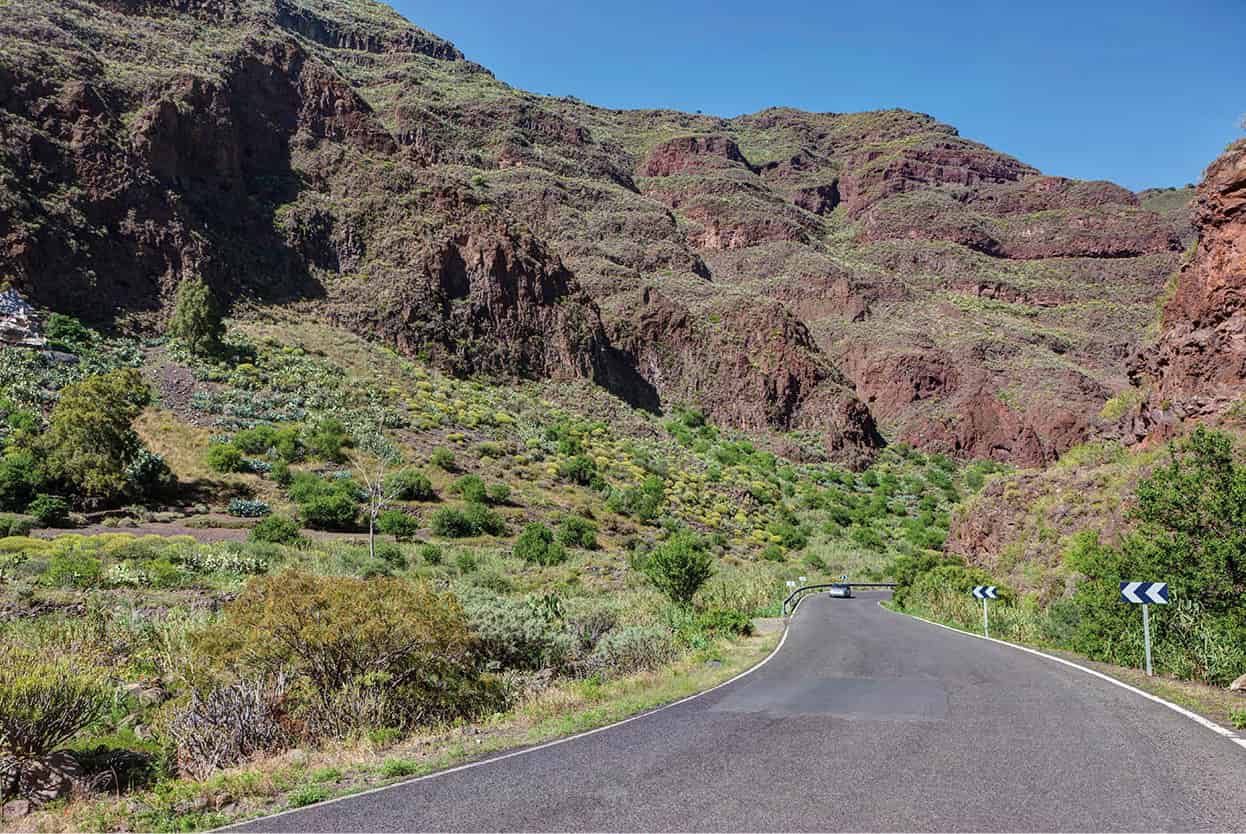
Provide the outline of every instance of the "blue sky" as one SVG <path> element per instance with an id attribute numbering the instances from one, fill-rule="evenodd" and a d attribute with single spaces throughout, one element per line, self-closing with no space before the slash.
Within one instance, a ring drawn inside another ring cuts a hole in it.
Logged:
<path id="1" fill-rule="evenodd" d="M 778 105 L 837 112 L 899 107 L 925 112 L 957 127 L 962 135 L 984 142 L 1055 175 L 1113 180 L 1133 189 L 1197 182 L 1204 167 L 1231 141 L 1246 135 L 1238 125 L 1246 111 L 1246 0 L 993 0 L 864 0 L 781 3 L 737 0 L 632 0 L 607 2 L 393 0 L 393 5 L 414 23 L 448 39 L 507 83 L 539 93 L 570 95 L 608 107 L 665 107 L 730 116 Z"/>

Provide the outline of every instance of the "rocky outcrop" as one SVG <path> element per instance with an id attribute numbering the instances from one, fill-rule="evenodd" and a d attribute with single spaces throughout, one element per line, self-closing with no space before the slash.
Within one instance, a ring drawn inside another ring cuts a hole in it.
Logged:
<path id="1" fill-rule="evenodd" d="M 638 172 L 641 177 L 663 177 L 693 171 L 723 168 L 741 168 L 752 172 L 751 167 L 735 142 L 727 137 L 711 135 L 681 137 L 661 143 L 652 150 Z"/>
<path id="2" fill-rule="evenodd" d="M 1165 430 L 1181 420 L 1215 417 L 1241 400 L 1246 389 L 1246 142 L 1237 142 L 1208 168 L 1196 194 L 1195 223 L 1198 233 L 1197 249 L 1176 278 L 1175 292 L 1163 308 L 1161 332 L 1156 344 L 1143 350 L 1134 358 L 1132 372 L 1136 382 L 1150 387 L 1144 413 L 1156 430 Z"/>
<path id="3" fill-rule="evenodd" d="M 814 343 L 806 327 L 779 304 L 719 303 L 701 317 L 658 290 L 645 290 L 631 319 L 622 325 L 615 341 L 630 355 L 642 376 L 665 398 L 701 407 L 718 423 L 740 429 L 810 430 L 823 435 L 830 457 L 854 466 L 863 465 L 883 444 L 869 411 L 854 395 L 832 364 Z"/>

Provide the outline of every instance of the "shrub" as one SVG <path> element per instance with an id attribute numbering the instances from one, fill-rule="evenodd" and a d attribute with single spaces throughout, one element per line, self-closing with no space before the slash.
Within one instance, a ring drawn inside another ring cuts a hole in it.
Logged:
<path id="1" fill-rule="evenodd" d="M 291 545 L 297 543 L 301 540 L 300 527 L 296 521 L 284 515 L 271 515 L 262 520 L 251 529 L 249 539 L 254 542 L 262 542 Z"/>
<path id="2" fill-rule="evenodd" d="M 267 502 L 260 500 L 251 500 L 239 498 L 232 498 L 229 503 L 227 509 L 228 514 L 235 517 L 252 518 L 260 518 L 271 514 L 271 507 Z"/>
<path id="3" fill-rule="evenodd" d="M 247 467 L 245 458 L 241 450 L 230 444 L 211 444 L 206 455 L 206 462 L 209 468 L 216 472 L 223 473 L 236 473 L 246 471 Z"/>
<path id="4" fill-rule="evenodd" d="M 428 565 L 440 565 L 444 556 L 441 548 L 433 544 L 423 544 L 419 550 L 419 556 L 422 562 Z"/>
<path id="5" fill-rule="evenodd" d="M 461 574 L 467 574 L 475 572 L 478 567 L 478 562 L 476 557 L 473 553 L 466 551 L 461 551 L 456 554 L 455 561 L 455 566 Z"/>
<path id="6" fill-rule="evenodd" d="M 464 515 L 474 533 L 493 536 L 501 536 L 506 534 L 507 530 L 505 521 L 502 516 L 482 503 L 468 503 L 464 510 Z"/>
<path id="7" fill-rule="evenodd" d="M 385 480 L 385 492 L 398 500 L 411 501 L 431 501 L 436 498 L 436 494 L 428 477 L 418 469 L 412 468 L 405 468 L 388 476 Z"/>
<path id="8" fill-rule="evenodd" d="M 486 498 L 486 489 L 483 481 L 478 475 L 465 475 L 455 482 L 452 491 L 460 495 L 467 503 L 483 503 Z"/>
<path id="9" fill-rule="evenodd" d="M 288 746 L 293 740 L 288 729 L 285 705 L 288 686 L 285 676 L 277 675 L 271 678 L 259 677 L 213 688 L 204 693 L 192 692 L 189 703 L 176 712 L 165 728 L 165 733 L 173 744 L 179 771 L 201 781 L 219 769 L 237 764 L 258 754 L 274 753 Z"/>
<path id="10" fill-rule="evenodd" d="M 349 437 L 341 421 L 334 418 L 323 418 L 306 430 L 303 436 L 303 443 L 310 455 L 324 461 L 337 463 L 346 460 L 342 448 L 349 444 Z"/>
<path id="11" fill-rule="evenodd" d="M 44 326 L 44 335 L 49 341 L 67 348 L 72 352 L 76 352 L 90 346 L 95 340 L 96 334 L 84 325 L 76 317 L 54 312 L 49 315 Z"/>
<path id="12" fill-rule="evenodd" d="M 125 368 L 85 379 L 64 388 L 50 416 L 48 430 L 40 439 L 48 472 L 54 477 L 69 483 L 86 495 L 110 499 L 119 496 L 126 487 L 126 468 L 142 445 L 131 424 L 150 401 L 150 392 L 136 368 Z"/>
<path id="13" fill-rule="evenodd" d="M 684 606 L 689 605 L 697 592 L 713 573 L 712 558 L 705 550 L 698 538 L 688 533 L 675 533 L 670 539 L 656 547 L 647 560 L 646 572 L 654 585 L 676 603 Z"/>
<path id="14" fill-rule="evenodd" d="M 503 483 L 495 483 L 488 486 L 487 490 L 486 499 L 487 503 L 495 505 L 504 505 L 508 503 L 510 499 L 510 487 Z"/>
<path id="15" fill-rule="evenodd" d="M 764 548 L 761 555 L 764 560 L 772 562 L 785 562 L 785 552 L 783 548 L 776 544 L 770 544 Z"/>
<path id="16" fill-rule="evenodd" d="M 594 551 L 598 545 L 596 537 L 598 529 L 594 523 L 580 516 L 567 516 L 562 519 L 558 526 L 556 537 L 558 543 L 570 547 L 577 547 Z"/>
<path id="17" fill-rule="evenodd" d="M 696 621 L 698 627 L 704 632 L 714 635 L 719 634 L 735 636 L 750 636 L 753 631 L 752 619 L 747 615 L 739 611 L 722 609 L 710 609 L 698 614 Z"/>
<path id="18" fill-rule="evenodd" d="M 663 504 L 665 487 L 663 479 L 656 475 L 648 475 L 640 486 L 629 488 L 610 497 L 609 506 L 616 512 L 633 516 L 643 521 L 651 521 L 656 518 Z"/>
<path id="19" fill-rule="evenodd" d="M 27 536 L 34 527 L 35 523 L 33 519 L 20 516 L 4 514 L 0 514 L 0 537 Z"/>
<path id="20" fill-rule="evenodd" d="M 554 535 L 546 525 L 539 523 L 529 523 L 517 539 L 513 551 L 515 556 L 528 563 L 546 566 L 557 565 L 566 560 L 567 555 L 563 546 L 555 540 Z"/>
<path id="21" fill-rule="evenodd" d="M 411 540 L 419 529 L 419 522 L 415 517 L 398 509 L 389 509 L 381 512 L 377 518 L 376 527 L 379 532 L 391 535 L 400 541 Z"/>
<path id="22" fill-rule="evenodd" d="M 589 668 L 595 671 L 611 672 L 615 674 L 628 674 L 655 668 L 673 659 L 676 653 L 670 632 L 663 628 L 652 626 L 629 626 L 606 633 L 598 643 L 589 659 Z"/>
<path id="23" fill-rule="evenodd" d="M 596 465 L 592 458 L 585 455 L 575 455 L 562 462 L 558 467 L 558 475 L 565 480 L 584 486 L 589 486 L 598 478 Z"/>
<path id="24" fill-rule="evenodd" d="M 390 568 L 394 570 L 402 570 L 406 568 L 408 564 L 407 558 L 402 548 L 395 544 L 387 542 L 375 543 L 374 547 L 376 558 L 383 562 Z"/>
<path id="25" fill-rule="evenodd" d="M 457 471 L 457 467 L 455 455 L 449 450 L 444 448 L 437 448 L 432 453 L 430 457 L 430 463 L 435 466 L 447 472 L 453 472 Z"/>
<path id="26" fill-rule="evenodd" d="M 12 512 L 22 512 L 33 498 L 42 480 L 38 473 L 34 455 L 27 451 L 13 451 L 5 455 L 0 461 L 0 510 Z"/>
<path id="27" fill-rule="evenodd" d="M 236 669 L 243 674 L 271 674 L 284 669 L 293 678 L 296 706 L 322 734 L 338 734 L 348 727 L 389 727 L 407 730 L 432 722 L 472 716 L 501 706 L 498 687 L 480 674 L 475 643 L 462 608 L 453 595 L 437 593 L 426 584 L 390 578 L 368 580 L 320 576 L 290 571 L 278 575 L 250 579 L 239 598 L 225 607 L 221 622 L 198 635 L 194 644 L 222 668 Z"/>
<path id="28" fill-rule="evenodd" d="M 462 538 L 472 536 L 475 532 L 470 522 L 462 511 L 456 508 L 442 507 L 433 513 L 430 520 L 430 528 L 435 535 L 447 538 Z"/>
<path id="29" fill-rule="evenodd" d="M 63 527 L 68 526 L 69 514 L 69 505 L 65 500 L 57 496 L 45 494 L 39 494 L 30 504 L 27 510 L 39 525 L 45 527 Z"/>
<path id="30" fill-rule="evenodd" d="M 498 667 L 523 670 L 560 669 L 570 660 L 575 644 L 572 635 L 549 616 L 548 610 L 536 605 L 491 593 L 483 589 L 464 591 L 461 597 L 469 624 L 480 640 L 480 650 L 485 658 Z"/>
<path id="31" fill-rule="evenodd" d="M 13 645 L 4 645 L 0 655 L 0 753 L 20 762 L 45 756 L 61 748 L 106 714 L 113 701 L 115 692 L 108 684 L 105 674 L 76 659 L 45 652 L 35 652 Z"/>
<path id="32" fill-rule="evenodd" d="M 327 494 L 318 495 L 299 504 L 299 511 L 304 523 L 312 529 L 335 531 L 350 531 L 357 528 L 358 505 L 353 497 L 340 491 L 334 491 Z"/>
<path id="33" fill-rule="evenodd" d="M 126 466 L 124 473 L 127 493 L 137 497 L 155 496 L 166 492 L 176 484 L 176 479 L 163 457 L 141 446 Z"/>
<path id="34" fill-rule="evenodd" d="M 201 278 L 183 280 L 179 285 L 173 312 L 166 331 L 170 337 L 184 342 L 193 354 L 204 355 L 218 350 L 224 333 L 223 314 L 211 290 Z"/>

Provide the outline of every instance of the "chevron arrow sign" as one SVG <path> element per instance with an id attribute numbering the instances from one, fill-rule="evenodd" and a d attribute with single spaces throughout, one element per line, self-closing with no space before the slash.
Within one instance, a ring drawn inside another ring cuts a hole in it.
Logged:
<path id="1" fill-rule="evenodd" d="M 1129 603 L 1138 604 L 1169 604 L 1168 584 L 1159 582 L 1120 582 L 1120 591 L 1122 598 Z"/>
<path id="2" fill-rule="evenodd" d="M 997 590 L 997 586 L 975 586 L 972 592 L 974 596 L 979 599 L 998 599 Z"/>

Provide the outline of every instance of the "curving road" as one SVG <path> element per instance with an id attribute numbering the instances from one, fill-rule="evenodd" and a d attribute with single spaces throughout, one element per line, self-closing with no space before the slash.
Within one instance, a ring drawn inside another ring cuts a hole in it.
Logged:
<path id="1" fill-rule="evenodd" d="M 253 822 L 235 831 L 627 831 L 910 830 L 983 831 L 1246 830 L 1246 750 L 1160 705 L 1061 664 L 929 625 L 879 608 L 880 593 L 847 600 L 815 596 L 801 603 L 782 650 L 759 670 L 712 693 L 615 728 L 503 760 Z"/>

